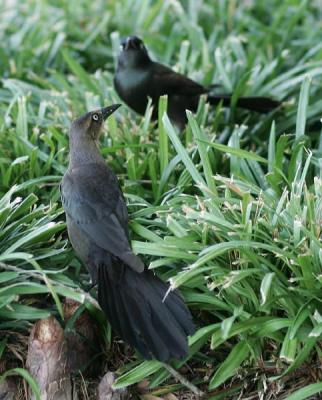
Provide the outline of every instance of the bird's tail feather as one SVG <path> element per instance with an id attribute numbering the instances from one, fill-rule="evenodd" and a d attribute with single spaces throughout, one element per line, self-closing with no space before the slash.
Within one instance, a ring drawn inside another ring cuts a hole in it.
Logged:
<path id="1" fill-rule="evenodd" d="M 255 111 L 262 113 L 267 113 L 277 108 L 281 105 L 281 102 L 268 97 L 263 97 L 257 96 L 259 97 L 241 97 L 237 99 L 236 105 L 239 107 Z M 224 106 L 230 106 L 232 96 L 228 94 L 208 94 L 208 101 L 212 104 L 217 104 L 222 101 Z"/>
<path id="2" fill-rule="evenodd" d="M 164 298 L 168 288 L 166 284 L 157 277 L 150 271 L 138 273 L 127 267 L 116 265 L 111 267 L 101 266 L 99 270 L 98 283 L 98 298 L 100 306 L 106 314 L 112 326 L 125 341 L 134 347 L 147 359 L 155 358 L 166 363 L 171 359 L 181 359 L 188 355 L 188 347 L 187 336 L 192 334 L 195 329 L 191 315 L 178 291 L 171 292 Z M 123 268 L 122 276 L 116 280 L 113 274 L 113 268 Z"/>

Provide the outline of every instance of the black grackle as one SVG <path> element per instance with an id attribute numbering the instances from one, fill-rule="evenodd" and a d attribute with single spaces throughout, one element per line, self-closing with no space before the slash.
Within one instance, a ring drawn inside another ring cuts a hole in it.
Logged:
<path id="1" fill-rule="evenodd" d="M 121 99 L 130 107 L 138 113 L 144 115 L 147 106 L 149 96 L 152 100 L 153 108 L 153 118 L 157 119 L 157 107 L 160 95 L 168 95 L 168 114 L 173 123 L 177 125 L 179 129 L 183 129 L 187 121 L 186 114 L 186 109 L 196 113 L 200 96 L 206 93 L 209 104 L 217 104 L 221 101 L 224 106 L 229 106 L 231 102 L 231 95 L 227 94 L 217 94 L 211 93 L 212 87 L 207 88 L 183 75 L 176 72 L 166 66 L 154 61 L 150 58 L 146 48 L 142 40 L 135 36 L 130 36 L 121 41 L 121 50 L 118 59 L 118 63 L 114 81 L 115 88 Z M 237 100 L 237 106 L 262 113 L 266 113 L 280 106 L 280 102 L 267 97 L 242 97 Z"/>
<path id="2" fill-rule="evenodd" d="M 125 341 L 134 347 L 147 359 L 155 358 L 164 362 L 173 359 L 181 359 L 188 354 L 187 336 L 194 332 L 194 326 L 191 315 L 178 291 L 172 291 L 166 296 L 168 285 L 161 280 L 152 272 L 146 269 L 141 259 L 132 252 L 129 239 L 127 207 L 116 176 L 106 164 L 99 151 L 98 142 L 105 119 L 120 106 L 115 105 L 84 114 L 73 122 L 70 131 L 70 154 L 69 165 L 61 184 L 61 197 L 66 216 L 69 238 L 77 254 L 87 267 L 93 282 L 98 284 L 98 302 L 113 327 Z"/>

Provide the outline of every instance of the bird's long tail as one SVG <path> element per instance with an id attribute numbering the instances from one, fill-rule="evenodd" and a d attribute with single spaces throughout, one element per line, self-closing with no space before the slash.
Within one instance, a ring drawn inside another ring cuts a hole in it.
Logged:
<path id="1" fill-rule="evenodd" d="M 140 274 L 125 266 L 115 265 L 107 267 L 103 266 L 99 268 L 98 277 L 98 301 L 112 326 L 116 330 L 123 340 L 137 349 L 145 359 L 154 358 L 164 362 L 174 359 L 183 359 L 188 353 L 188 347 L 187 336 L 192 334 L 195 330 L 191 315 L 178 291 L 172 291 L 164 298 L 169 287 L 149 270 Z"/>
<path id="2" fill-rule="evenodd" d="M 281 105 L 281 102 L 268 97 L 254 96 L 256 97 L 241 97 L 237 99 L 236 105 L 239 107 L 258 112 L 263 113 L 267 113 L 277 108 Z M 222 101 L 224 106 L 229 106 L 231 103 L 231 95 L 227 94 L 208 94 L 208 100 L 210 103 L 215 105 Z"/>

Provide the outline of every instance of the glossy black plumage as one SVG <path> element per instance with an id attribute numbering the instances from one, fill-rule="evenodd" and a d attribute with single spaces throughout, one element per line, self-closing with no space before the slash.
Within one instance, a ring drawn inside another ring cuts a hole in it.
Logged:
<path id="1" fill-rule="evenodd" d="M 212 104 L 218 104 L 221 100 L 224 106 L 229 106 L 231 101 L 231 95 L 227 94 L 216 94 L 212 93 L 212 88 L 207 88 L 188 78 L 159 63 L 152 61 L 141 39 L 135 36 L 130 36 L 122 41 L 121 45 L 122 49 L 119 55 L 117 69 L 114 78 L 114 82 L 115 88 L 121 99 L 129 106 L 139 114 L 144 114 L 150 96 L 154 107 L 153 114 L 153 118 L 157 119 L 157 105 L 160 96 L 168 94 L 168 114 L 171 120 L 181 129 L 186 125 L 186 109 L 195 112 L 197 109 L 200 95 L 206 94 L 208 101 Z M 242 97 L 237 100 L 237 106 L 259 112 L 268 112 L 279 106 L 280 102 L 267 97 Z"/>
<path id="2" fill-rule="evenodd" d="M 188 352 L 187 335 L 194 333 L 194 325 L 189 311 L 180 295 L 177 291 L 171 292 L 164 299 L 168 286 L 150 271 L 146 270 L 140 258 L 132 253 L 128 232 L 128 217 L 126 205 L 116 176 L 106 164 L 99 152 L 98 141 L 104 119 L 118 107 L 112 107 L 88 113 L 73 122 L 70 132 L 70 162 L 61 184 L 61 196 L 66 215 L 69 238 L 77 254 L 87 267 L 93 282 L 98 284 L 98 298 L 100 306 L 107 316 L 112 326 L 126 342 L 133 346 L 147 359 L 155 358 L 161 361 L 168 361 L 173 358 L 184 358 Z"/>
<path id="3" fill-rule="evenodd" d="M 186 356 L 188 352 L 188 346 L 186 337 L 194 332 L 194 326 L 191 316 L 180 295 L 176 292 L 170 293 L 163 302 L 168 286 L 154 275 L 151 271 L 145 271 L 139 274 L 124 265 L 120 265 L 119 260 L 112 258 L 108 268 L 104 265 L 100 266 L 98 273 L 98 282 L 104 282 L 104 286 L 99 285 L 98 298 L 100 304 L 112 325 L 126 342 L 134 347 L 147 359 L 155 358 L 165 362 L 172 358 L 180 359 Z"/>

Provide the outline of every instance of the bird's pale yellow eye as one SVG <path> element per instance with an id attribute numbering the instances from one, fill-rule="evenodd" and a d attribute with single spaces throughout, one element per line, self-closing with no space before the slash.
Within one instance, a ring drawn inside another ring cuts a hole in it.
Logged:
<path id="1" fill-rule="evenodd" d="M 92 118 L 95 122 L 99 121 L 99 115 L 95 113 L 95 114 L 92 115 Z"/>

